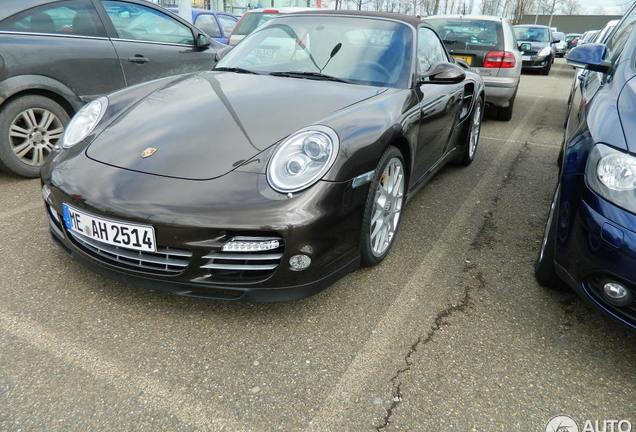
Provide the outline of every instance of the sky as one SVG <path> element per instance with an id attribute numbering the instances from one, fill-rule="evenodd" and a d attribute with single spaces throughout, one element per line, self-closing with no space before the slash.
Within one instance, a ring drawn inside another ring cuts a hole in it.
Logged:
<path id="1" fill-rule="evenodd" d="M 582 6 L 586 9 L 584 12 L 590 14 L 600 7 L 604 9 L 606 14 L 619 14 L 623 13 L 623 9 L 625 9 L 621 6 L 628 2 L 631 3 L 629 0 L 579 0 Z"/>

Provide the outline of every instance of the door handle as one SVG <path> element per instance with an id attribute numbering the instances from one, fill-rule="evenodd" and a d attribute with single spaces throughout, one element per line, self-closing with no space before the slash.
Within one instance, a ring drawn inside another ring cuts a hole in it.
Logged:
<path id="1" fill-rule="evenodd" d="M 137 55 L 128 58 L 129 61 L 138 64 L 144 64 L 149 62 L 149 58 L 145 57 L 142 55 L 137 54 Z"/>

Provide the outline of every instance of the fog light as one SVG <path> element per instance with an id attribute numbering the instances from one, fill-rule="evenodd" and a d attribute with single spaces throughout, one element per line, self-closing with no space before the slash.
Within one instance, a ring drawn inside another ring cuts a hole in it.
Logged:
<path id="1" fill-rule="evenodd" d="M 311 259 L 309 256 L 302 254 L 298 254 L 300 255 L 295 255 L 290 258 L 289 263 L 292 269 L 295 270 L 303 270 L 309 267 L 311 263 Z"/>
<path id="2" fill-rule="evenodd" d="M 52 204 L 50 199 L 51 191 L 45 183 L 42 187 L 42 195 L 46 203 Z"/>
<path id="3" fill-rule="evenodd" d="M 603 285 L 603 291 L 605 299 L 610 303 L 617 306 L 626 306 L 632 302 L 632 296 L 629 290 L 621 284 L 616 282 L 609 282 Z"/>

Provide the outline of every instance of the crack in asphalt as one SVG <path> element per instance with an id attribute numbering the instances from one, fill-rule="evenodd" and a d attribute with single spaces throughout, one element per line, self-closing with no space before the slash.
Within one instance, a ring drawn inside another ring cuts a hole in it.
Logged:
<path id="1" fill-rule="evenodd" d="M 382 424 L 375 426 L 378 432 L 384 431 L 390 424 L 390 420 L 394 411 L 403 400 L 401 388 L 400 376 L 409 371 L 413 362 L 411 358 L 417 352 L 419 348 L 427 344 L 432 341 L 436 333 L 449 323 L 445 320 L 458 312 L 464 312 L 473 305 L 473 299 L 471 293 L 476 290 L 480 290 L 485 288 L 486 283 L 482 273 L 479 270 L 474 277 L 478 282 L 476 287 L 472 284 L 466 285 L 464 289 L 464 293 L 458 304 L 453 304 L 438 313 L 434 321 L 432 328 L 425 337 L 419 337 L 417 341 L 411 345 L 411 347 L 404 359 L 406 366 L 398 370 L 396 374 L 392 377 L 390 381 L 394 388 L 392 396 L 392 401 L 389 407 L 385 409 L 386 413 L 383 419 Z M 477 267 L 473 264 L 467 264 L 464 269 L 465 272 L 470 272 Z"/>
<path id="2" fill-rule="evenodd" d="M 386 430 L 390 424 L 393 413 L 403 400 L 400 376 L 409 371 L 413 363 L 412 357 L 419 348 L 429 343 L 438 331 L 442 329 L 447 323 L 446 319 L 456 313 L 463 313 L 474 304 L 471 293 L 485 288 L 487 284 L 482 272 L 477 270 L 474 276 L 477 281 L 477 285 L 467 284 L 464 289 L 464 293 L 458 304 L 451 305 L 439 312 L 429 333 L 424 337 L 418 337 L 417 341 L 412 344 L 404 359 L 406 366 L 398 371 L 390 380 L 393 387 L 392 400 L 380 424 L 375 426 L 377 432 L 381 432 Z M 501 191 L 517 179 L 517 168 L 527 157 L 527 153 L 531 148 L 526 140 L 514 159 L 498 187 L 498 192 L 493 198 L 491 204 L 493 210 L 488 210 L 485 214 L 482 224 L 470 245 L 471 250 L 480 250 L 497 241 L 494 235 L 496 225 L 493 220 L 495 211 L 499 204 Z M 463 271 L 468 272 L 476 270 L 477 266 L 468 261 Z"/>

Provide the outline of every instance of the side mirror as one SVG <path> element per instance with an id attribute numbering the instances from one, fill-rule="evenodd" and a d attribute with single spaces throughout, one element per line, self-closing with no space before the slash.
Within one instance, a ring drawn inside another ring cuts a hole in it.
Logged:
<path id="1" fill-rule="evenodd" d="M 207 35 L 200 33 L 199 33 L 196 38 L 195 44 L 197 48 L 204 49 L 206 49 L 210 47 L 211 43 L 210 39 Z"/>
<path id="2" fill-rule="evenodd" d="M 429 70 L 420 75 L 418 82 L 418 84 L 424 84 L 428 82 L 442 84 L 449 84 L 460 83 L 465 79 L 466 75 L 463 69 L 459 66 L 455 64 L 444 62 L 438 62 L 433 64 Z"/>
<path id="3" fill-rule="evenodd" d="M 575 67 L 598 72 L 605 73 L 609 72 L 611 65 L 610 61 L 605 60 L 607 52 L 607 48 L 604 44 L 596 43 L 589 43 L 573 48 L 566 57 L 567 63 Z"/>
<path id="4" fill-rule="evenodd" d="M 233 47 L 231 46 L 224 46 L 224 47 L 218 50 L 217 51 L 215 57 L 215 58 L 217 62 L 227 55 L 228 52 L 232 50 Z"/>
<path id="5" fill-rule="evenodd" d="M 558 38 L 553 38 L 552 42 L 553 44 L 558 43 L 562 40 Z"/>
<path id="6" fill-rule="evenodd" d="M 529 43 L 523 43 L 518 46 L 518 47 L 521 52 L 524 52 L 529 51 L 532 49 L 532 45 Z"/>

